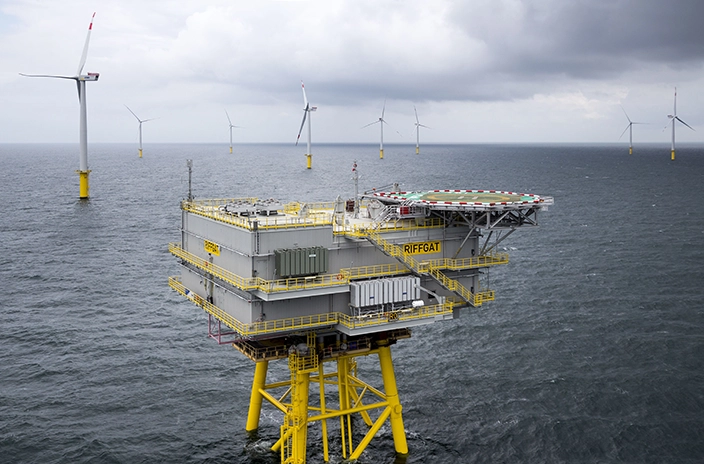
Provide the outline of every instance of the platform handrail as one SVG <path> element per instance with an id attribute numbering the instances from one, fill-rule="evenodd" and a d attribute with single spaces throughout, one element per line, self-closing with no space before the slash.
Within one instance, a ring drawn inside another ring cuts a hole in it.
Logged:
<path id="1" fill-rule="evenodd" d="M 456 302 L 449 300 L 442 304 L 430 305 L 414 308 L 409 308 L 377 313 L 370 315 L 353 316 L 339 312 L 324 313 L 249 323 L 242 322 L 206 299 L 184 286 L 179 277 L 171 276 L 168 281 L 171 288 L 190 300 L 224 324 L 234 330 L 242 337 L 249 337 L 300 330 L 340 325 L 352 330 L 383 325 L 393 323 L 440 317 L 451 315 Z"/>

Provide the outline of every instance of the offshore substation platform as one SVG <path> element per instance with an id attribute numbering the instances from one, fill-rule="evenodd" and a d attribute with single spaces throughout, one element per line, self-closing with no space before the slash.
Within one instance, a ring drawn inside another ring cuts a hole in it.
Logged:
<path id="1" fill-rule="evenodd" d="M 208 312 L 208 335 L 219 343 L 230 344 L 255 363 L 246 430 L 257 430 L 264 399 L 284 414 L 279 438 L 272 448 L 281 455 L 281 463 L 305 463 L 308 424 L 320 422 L 323 460 L 329 461 L 328 427 L 338 431 L 342 459 L 356 460 L 388 419 L 396 453 L 409 453 L 390 349 L 398 340 L 410 338 L 413 326 L 458 318 L 462 308 L 476 307 L 494 299 L 494 292 L 484 285 L 489 267 L 508 263 L 509 255 L 499 251 L 498 245 L 519 227 L 538 226 L 538 212 L 553 204 L 553 197 L 491 190 L 440 190 L 402 193 L 397 187 L 386 191 L 373 191 L 326 203 L 282 203 L 272 199 L 243 198 L 195 200 L 190 194 L 181 204 L 182 215 L 181 244 L 171 243 L 168 250 L 181 261 L 181 275 L 169 278 L 169 286 Z M 360 378 L 356 357 L 377 355 L 384 387 L 371 385 Z M 269 362 L 286 359 L 291 378 L 266 383 Z M 352 418 L 358 414 L 368 427 L 366 433 L 353 435 Z"/>

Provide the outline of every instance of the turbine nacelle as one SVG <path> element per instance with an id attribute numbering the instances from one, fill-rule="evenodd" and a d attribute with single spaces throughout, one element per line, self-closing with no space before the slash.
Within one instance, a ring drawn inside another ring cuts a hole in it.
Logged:
<path id="1" fill-rule="evenodd" d="M 87 75 L 83 75 L 77 76 L 76 80 L 85 81 L 98 81 L 100 73 L 87 73 Z"/>

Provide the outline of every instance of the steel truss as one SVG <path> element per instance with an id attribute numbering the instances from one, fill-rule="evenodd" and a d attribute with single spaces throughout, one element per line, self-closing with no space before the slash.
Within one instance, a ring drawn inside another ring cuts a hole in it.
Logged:
<path id="1" fill-rule="evenodd" d="M 409 453 L 402 417 L 402 407 L 399 399 L 390 348 L 396 339 L 380 337 L 373 341 L 371 349 L 347 353 L 345 345 L 327 346 L 316 342 L 315 334 L 307 333 L 307 344 L 292 345 L 289 350 L 288 361 L 290 380 L 266 384 L 268 360 L 256 362 L 246 429 L 251 432 L 257 429 L 264 399 L 285 414 L 279 440 L 272 446 L 272 450 L 281 453 L 281 463 L 304 463 L 306 459 L 308 424 L 320 421 L 324 461 L 329 462 L 329 426 L 333 420 L 338 421 L 341 447 L 340 453 L 343 459 L 353 460 L 358 459 L 382 426 L 389 420 L 396 452 L 402 455 Z M 358 375 L 357 356 L 378 355 L 384 387 L 383 391 L 360 379 Z M 358 414 L 369 428 L 356 445 L 353 440 L 352 418 Z M 335 365 L 336 369 L 332 372 L 325 372 L 325 363 Z M 311 384 L 317 384 L 318 392 L 311 401 L 311 393 L 315 391 Z M 333 389 L 337 390 L 336 394 L 331 394 Z M 273 391 L 280 391 L 275 397 Z M 337 353 L 333 357 L 327 353 Z"/>

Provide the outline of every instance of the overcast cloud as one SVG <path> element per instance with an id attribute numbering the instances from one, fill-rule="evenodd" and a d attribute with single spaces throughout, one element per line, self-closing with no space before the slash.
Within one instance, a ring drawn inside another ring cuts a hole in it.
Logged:
<path id="1" fill-rule="evenodd" d="M 377 142 L 378 129 L 361 127 L 379 117 L 386 98 L 387 143 L 413 143 L 414 104 L 423 124 L 432 127 L 421 135 L 427 143 L 536 142 L 616 142 L 627 123 L 621 105 L 634 121 L 651 123 L 634 128 L 634 142 L 669 142 L 669 133 L 662 131 L 673 108 L 674 86 L 678 88 L 678 115 L 699 132 L 678 129 L 678 141 L 700 142 L 704 128 L 704 2 L 697 0 L 646 1 L 616 0 L 313 1 L 79 1 L 7 0 L 0 2 L 0 142 L 78 142 L 78 101 L 74 83 L 60 79 L 29 79 L 17 73 L 74 75 L 77 69 L 91 14 L 97 12 L 85 71 L 100 72 L 100 81 L 87 83 L 89 142 L 136 142 L 138 125 L 123 105 L 128 104 L 142 119 L 159 118 L 144 125 L 144 142 L 191 142 L 228 143 L 226 108 L 236 125 L 245 127 L 234 134 L 236 142 L 295 142 L 303 107 L 300 81 L 304 80 L 310 102 L 319 108 L 313 115 L 313 142 Z"/>

